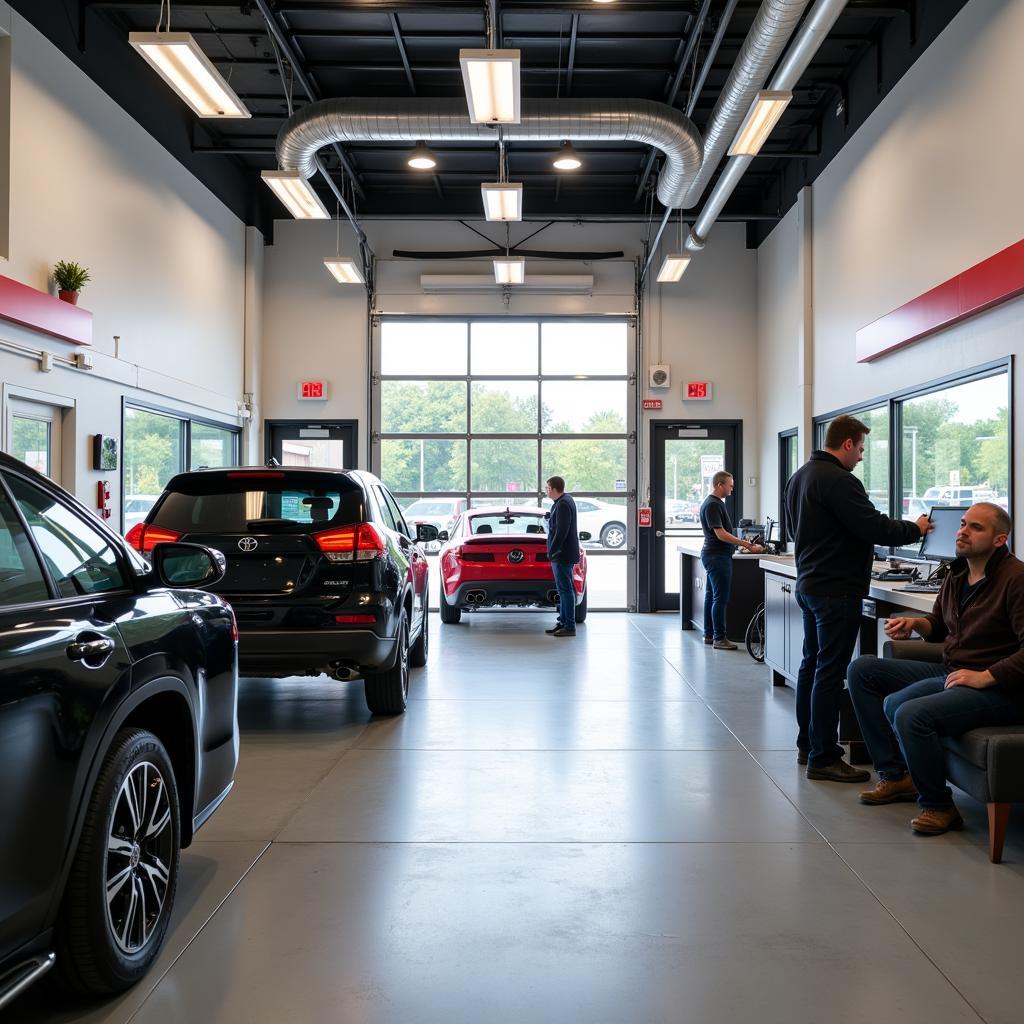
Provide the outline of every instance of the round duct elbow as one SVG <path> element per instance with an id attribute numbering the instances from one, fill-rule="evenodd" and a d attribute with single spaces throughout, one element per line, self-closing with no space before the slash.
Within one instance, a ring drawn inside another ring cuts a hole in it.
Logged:
<path id="1" fill-rule="evenodd" d="M 524 100 L 520 123 L 501 126 L 505 141 L 628 141 L 657 147 L 666 159 L 656 188 L 659 201 L 668 208 L 678 208 L 701 168 L 704 147 L 700 134 L 688 116 L 665 104 L 643 100 Z M 307 179 L 317 170 L 316 155 L 321 148 L 337 142 L 497 141 L 496 129 L 471 122 L 463 99 L 406 98 L 351 99 L 325 99 L 308 104 L 290 117 L 280 131 L 277 142 L 277 156 L 280 169 L 298 171 Z"/>

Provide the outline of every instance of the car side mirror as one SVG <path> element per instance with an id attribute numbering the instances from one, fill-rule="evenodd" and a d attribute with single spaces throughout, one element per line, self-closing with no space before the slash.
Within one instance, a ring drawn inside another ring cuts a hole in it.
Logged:
<path id="1" fill-rule="evenodd" d="M 163 585 L 176 588 L 189 588 L 213 585 L 224 577 L 226 570 L 226 559 L 220 551 L 199 545 L 183 543 L 163 543 L 155 546 L 150 555 L 155 573 Z"/>
<path id="2" fill-rule="evenodd" d="M 590 540 L 592 536 L 591 532 L 585 531 L 580 531 L 578 535 L 580 540 L 585 542 Z"/>
<path id="3" fill-rule="evenodd" d="M 448 530 L 440 530 L 437 535 L 437 541 L 447 541 L 451 538 Z"/>
<path id="4" fill-rule="evenodd" d="M 418 523 L 416 526 L 416 539 L 418 543 L 435 541 L 439 539 L 439 531 L 435 525 L 424 523 Z"/>

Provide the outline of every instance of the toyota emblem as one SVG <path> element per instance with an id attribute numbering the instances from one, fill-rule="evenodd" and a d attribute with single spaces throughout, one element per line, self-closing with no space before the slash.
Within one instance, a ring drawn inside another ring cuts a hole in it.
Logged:
<path id="1" fill-rule="evenodd" d="M 254 538 L 250 536 L 242 537 L 238 542 L 238 546 L 241 551 L 246 552 L 252 552 L 258 547 L 258 541 Z"/>
<path id="2" fill-rule="evenodd" d="M 522 562 L 525 557 L 524 551 L 520 549 L 513 549 L 508 553 L 507 558 L 510 563 L 517 564 Z"/>

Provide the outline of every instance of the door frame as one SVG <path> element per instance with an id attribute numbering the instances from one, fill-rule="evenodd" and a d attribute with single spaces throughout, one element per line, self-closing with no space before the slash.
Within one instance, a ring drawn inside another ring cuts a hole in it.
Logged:
<path id="1" fill-rule="evenodd" d="M 650 421 L 649 440 L 650 463 L 649 488 L 652 516 L 651 537 L 646 565 L 642 566 L 641 589 L 646 592 L 649 607 L 652 611 L 679 610 L 679 595 L 673 600 L 663 589 L 664 561 L 663 539 L 657 536 L 658 531 L 664 531 L 664 492 L 663 467 L 659 459 L 658 435 L 660 431 L 675 429 L 706 429 L 710 433 L 717 432 L 732 433 L 733 456 L 731 469 L 735 482 L 734 493 L 728 501 L 733 521 L 738 523 L 743 507 L 743 470 L 742 461 L 743 439 L 743 421 L 735 419 L 704 419 L 671 417 Z M 727 465 L 729 461 L 730 438 L 725 439 Z"/>
<path id="2" fill-rule="evenodd" d="M 353 464 L 344 468 L 349 469 L 358 469 L 358 419 L 322 419 L 314 417 L 298 419 L 265 419 L 263 424 L 264 444 L 264 458 L 266 463 L 275 456 L 273 435 L 276 429 L 285 429 L 291 427 L 320 428 L 349 430 L 349 436 L 345 439 Z"/>

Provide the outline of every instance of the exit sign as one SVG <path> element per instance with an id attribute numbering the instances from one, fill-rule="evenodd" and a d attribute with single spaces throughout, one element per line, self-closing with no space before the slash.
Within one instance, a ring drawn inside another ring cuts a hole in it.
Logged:
<path id="1" fill-rule="evenodd" d="M 663 407 L 663 403 L 662 399 L 654 398 L 647 398 L 642 400 L 642 408 L 645 410 L 661 410 Z"/>
<path id="2" fill-rule="evenodd" d="M 326 400 L 328 396 L 327 391 L 327 382 L 322 380 L 311 380 L 307 381 L 300 381 L 298 385 L 298 400 Z"/>
<path id="3" fill-rule="evenodd" d="M 712 383 L 708 381 L 690 381 L 685 383 L 684 388 L 684 400 L 712 400 Z"/>

